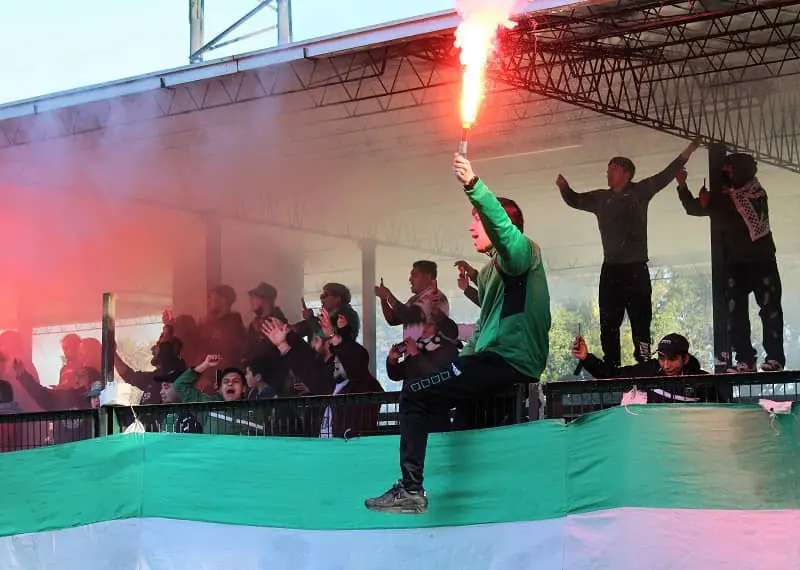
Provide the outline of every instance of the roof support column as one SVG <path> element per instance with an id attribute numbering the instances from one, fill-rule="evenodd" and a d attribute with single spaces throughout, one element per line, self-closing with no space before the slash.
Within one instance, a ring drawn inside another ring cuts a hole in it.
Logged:
<path id="1" fill-rule="evenodd" d="M 731 350 L 728 332 L 728 314 L 726 298 L 726 279 L 725 270 L 726 256 L 720 224 L 711 216 L 710 226 L 712 303 L 715 373 L 725 372 L 731 364 Z M 725 145 L 715 143 L 710 145 L 708 152 L 709 168 L 709 190 L 716 193 L 722 191 L 723 184 L 722 169 L 726 156 Z"/>
<path id="2" fill-rule="evenodd" d="M 189 0 L 190 47 L 190 63 L 200 63 L 204 60 L 202 54 L 195 56 L 192 55 L 196 53 L 204 46 L 204 0 Z"/>
<path id="3" fill-rule="evenodd" d="M 362 297 L 362 313 L 361 317 L 362 343 L 370 355 L 370 363 L 369 367 L 372 374 L 376 376 L 377 341 L 376 336 L 376 302 L 374 292 L 376 280 L 376 246 L 374 241 L 363 241 L 359 244 L 361 252 L 362 281 L 361 285 Z"/>
<path id="4" fill-rule="evenodd" d="M 179 239 L 172 240 L 173 245 L 172 256 L 172 310 L 175 315 L 185 314 L 200 317 L 206 314 L 206 297 L 208 285 L 212 283 L 216 286 L 220 277 L 221 261 L 221 227 L 207 218 L 195 218 L 188 220 L 176 233 Z M 217 260 L 215 263 L 213 251 L 217 252 Z"/>
<path id="5" fill-rule="evenodd" d="M 206 291 L 223 284 L 222 271 L 222 226 L 220 220 L 212 217 L 205 218 L 205 259 Z"/>

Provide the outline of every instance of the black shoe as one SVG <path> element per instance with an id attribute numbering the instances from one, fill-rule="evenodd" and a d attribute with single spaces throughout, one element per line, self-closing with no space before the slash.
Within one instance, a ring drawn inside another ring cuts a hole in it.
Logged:
<path id="1" fill-rule="evenodd" d="M 424 490 L 414 492 L 410 492 L 405 489 L 402 482 L 398 482 L 384 494 L 378 497 L 366 499 L 365 504 L 366 508 L 375 511 L 408 514 L 422 514 L 427 512 L 428 501 Z"/>

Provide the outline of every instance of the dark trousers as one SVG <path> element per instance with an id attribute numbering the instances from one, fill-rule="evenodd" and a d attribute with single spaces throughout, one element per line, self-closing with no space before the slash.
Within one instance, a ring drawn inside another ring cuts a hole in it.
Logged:
<path id="1" fill-rule="evenodd" d="M 601 342 L 605 362 L 618 366 L 621 362 L 620 330 L 626 311 L 630 320 L 634 347 L 634 356 L 637 362 L 644 362 L 650 359 L 650 328 L 652 319 L 651 288 L 650 274 L 647 264 L 643 263 L 613 264 L 604 263 L 601 270 L 599 286 L 599 304 L 601 335 Z"/>
<path id="2" fill-rule="evenodd" d="M 762 321 L 763 337 L 763 344 L 767 360 L 774 360 L 785 366 L 784 339 L 784 325 L 781 301 L 782 287 L 776 261 L 774 259 L 764 262 L 732 263 L 727 265 L 725 274 L 727 278 L 726 297 L 728 309 L 728 332 L 731 345 L 738 362 L 754 364 L 756 360 L 756 353 L 751 342 L 751 328 L 749 314 L 749 293 L 754 293 L 756 302 L 760 308 L 759 315 Z"/>
<path id="3" fill-rule="evenodd" d="M 456 358 L 448 367 L 437 373 L 415 381 L 404 383 L 400 401 L 400 460 L 403 484 L 408 491 L 419 491 L 422 487 L 428 434 L 436 428 L 437 419 L 442 417 L 442 410 L 449 410 L 453 405 L 484 395 L 505 391 L 515 384 L 532 382 L 529 378 L 519 373 L 497 354 L 488 352 Z"/>

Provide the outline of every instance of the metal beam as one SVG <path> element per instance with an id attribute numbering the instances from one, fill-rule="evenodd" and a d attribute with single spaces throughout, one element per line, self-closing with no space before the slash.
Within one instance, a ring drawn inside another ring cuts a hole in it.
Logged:
<path id="1" fill-rule="evenodd" d="M 722 10 L 710 10 L 674 2 L 648 6 L 639 13 L 624 12 L 625 6 L 635 5 L 629 0 L 618 0 L 618 8 L 575 9 L 573 18 L 522 18 L 518 27 L 502 37 L 500 52 L 504 54 L 491 74 L 497 81 L 636 124 L 686 138 L 700 134 L 706 143 L 724 143 L 732 150 L 753 153 L 760 161 L 800 173 L 800 132 L 796 118 L 798 103 L 796 74 L 800 74 L 800 49 L 795 45 L 800 17 L 800 0 L 740 1 Z"/>
<path id="2" fill-rule="evenodd" d="M 275 29 L 280 26 L 273 26 L 243 35 L 223 42 L 230 34 L 241 26 L 264 8 L 271 5 L 274 0 L 257 0 L 258 4 L 215 37 L 207 43 L 202 46 L 202 29 L 203 25 L 204 11 L 202 7 L 199 9 L 200 19 L 200 47 L 196 46 L 194 40 L 194 34 L 192 37 L 192 42 L 190 54 L 190 63 L 199 63 L 203 61 L 204 54 L 215 49 L 235 43 L 266 32 Z M 195 5 L 199 3 L 202 6 L 203 0 L 190 0 L 190 23 L 194 23 L 192 19 L 192 14 Z M 288 0 L 278 0 L 284 2 L 288 3 Z"/>

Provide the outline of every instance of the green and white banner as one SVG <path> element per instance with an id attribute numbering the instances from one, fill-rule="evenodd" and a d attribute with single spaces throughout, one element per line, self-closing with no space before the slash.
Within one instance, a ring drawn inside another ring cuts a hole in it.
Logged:
<path id="1" fill-rule="evenodd" d="M 398 476 L 398 439 L 389 435 L 348 441 L 287 438 L 157 434 L 132 434 L 0 455 L 0 566 L 3 570 L 206 569 L 524 570 L 800 568 L 800 543 L 794 538 L 800 526 L 800 431 L 796 413 L 772 418 L 758 406 L 630 406 L 590 415 L 568 425 L 553 420 L 491 430 L 432 435 L 425 475 L 431 510 L 424 516 L 373 513 L 363 508 L 363 498 L 384 492 Z"/>

